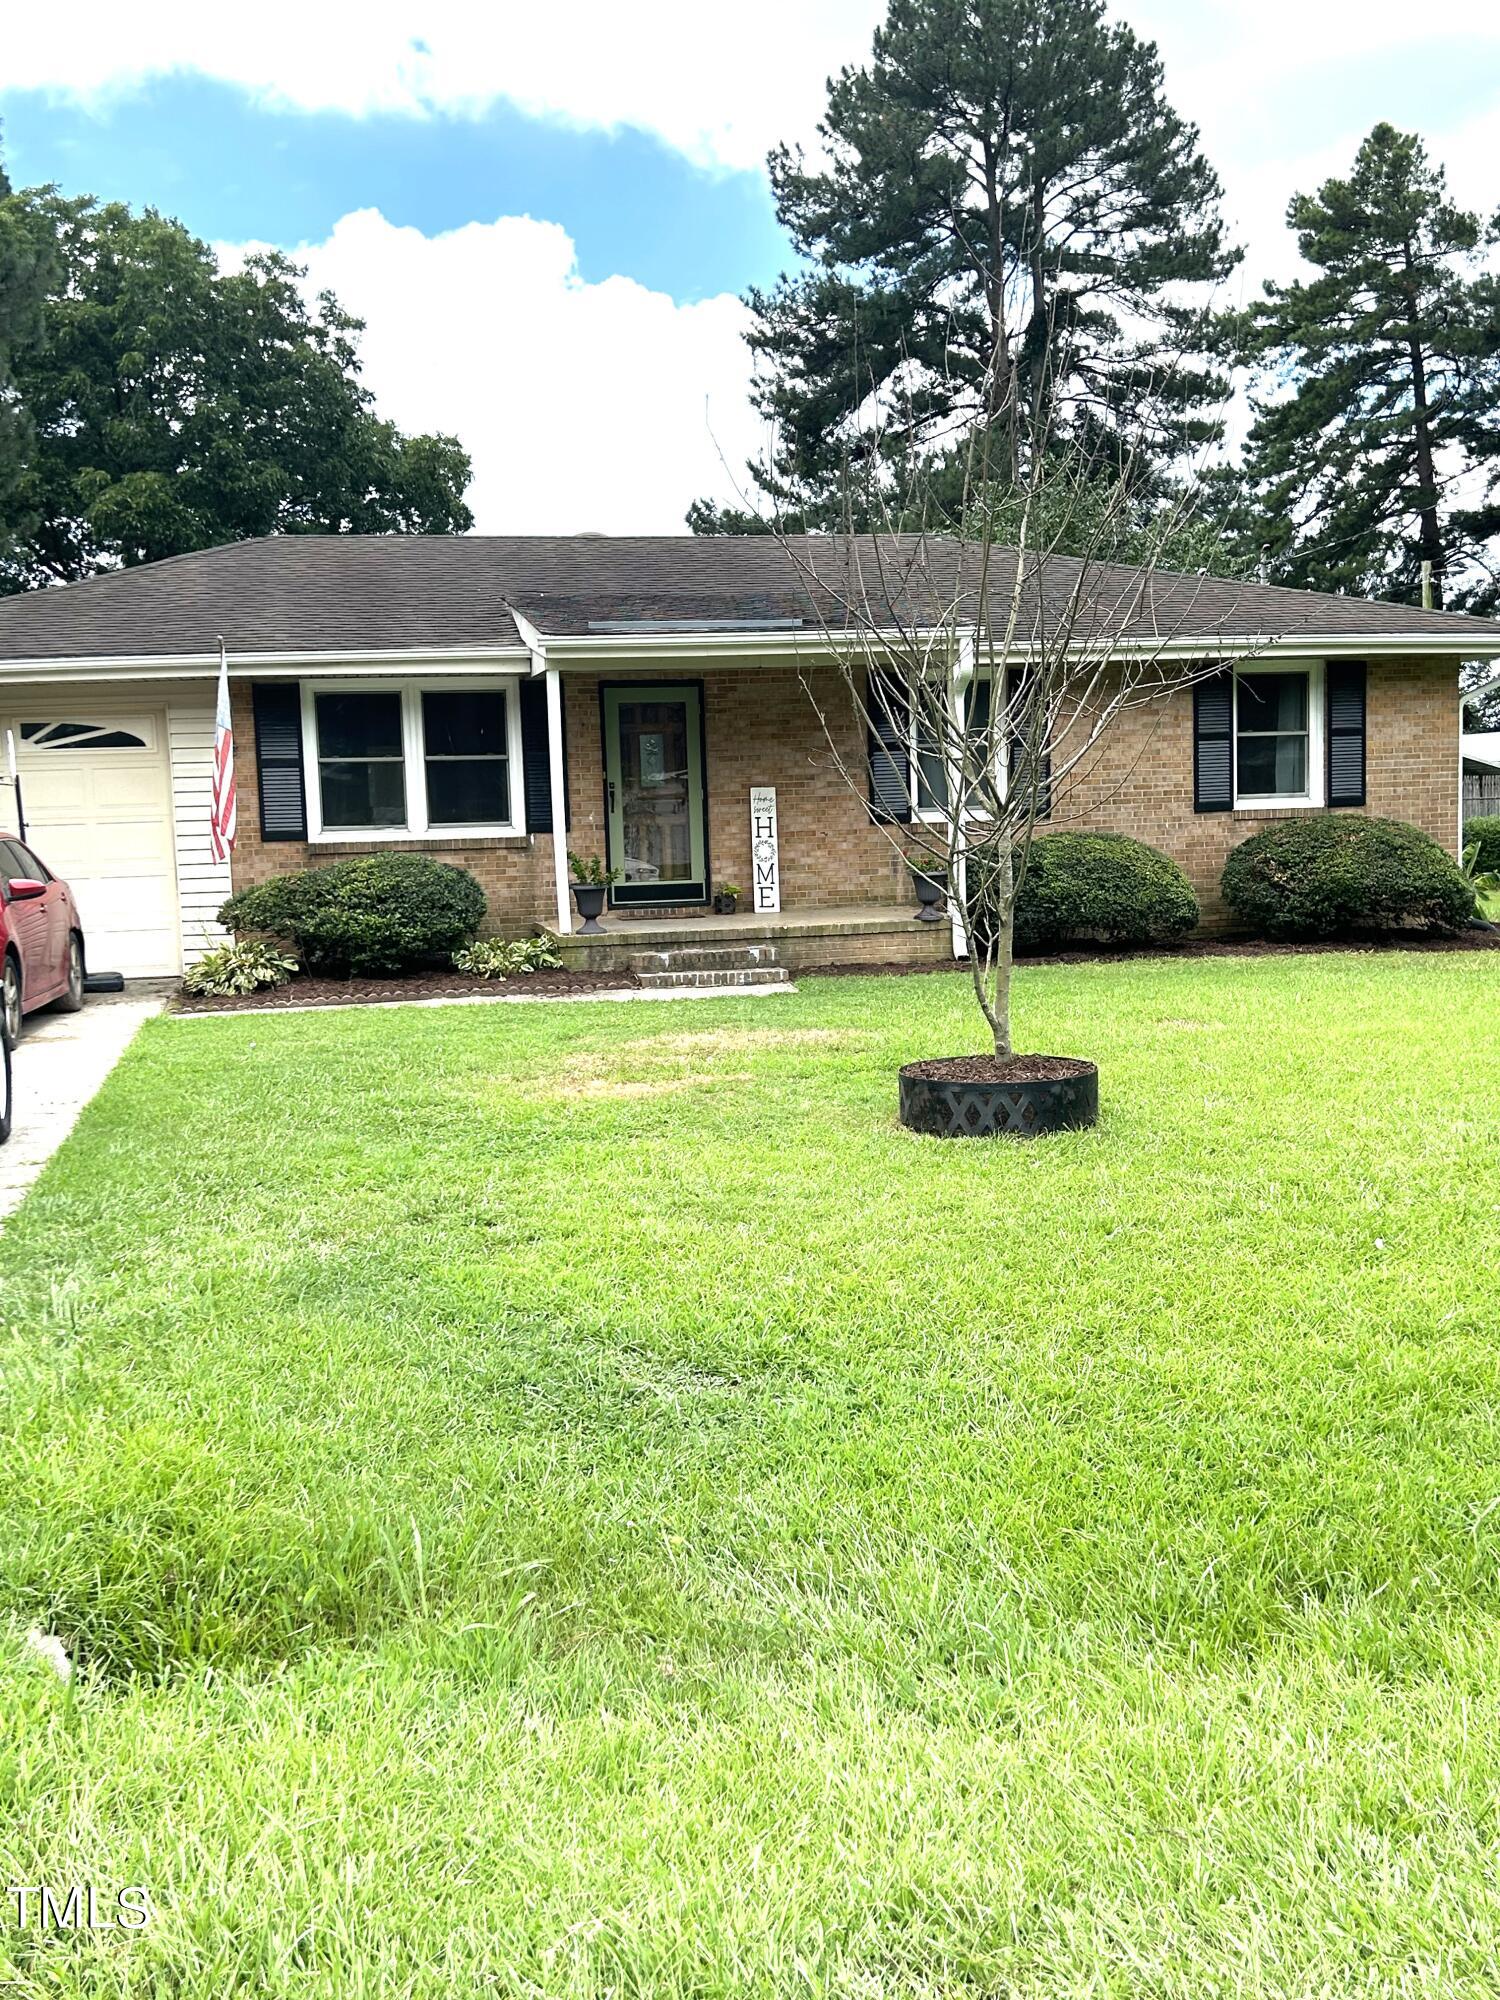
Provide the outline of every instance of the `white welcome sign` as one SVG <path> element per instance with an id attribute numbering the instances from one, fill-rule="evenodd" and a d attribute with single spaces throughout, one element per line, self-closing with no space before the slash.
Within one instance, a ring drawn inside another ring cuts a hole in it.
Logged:
<path id="1" fill-rule="evenodd" d="M 780 913 L 779 850 L 776 792 L 772 787 L 753 787 L 750 792 L 750 822 L 753 908 L 757 912 Z"/>

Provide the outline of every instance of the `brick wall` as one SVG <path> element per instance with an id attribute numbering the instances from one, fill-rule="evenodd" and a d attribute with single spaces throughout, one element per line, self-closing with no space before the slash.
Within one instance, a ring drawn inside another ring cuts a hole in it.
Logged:
<path id="1" fill-rule="evenodd" d="M 838 671 L 752 666 L 681 676 L 703 682 L 711 878 L 747 886 L 751 878 L 748 805 L 750 787 L 769 784 L 777 790 L 783 908 L 915 902 L 887 833 L 870 822 L 864 799 L 865 741 L 860 719 Z M 1277 819 L 1263 811 L 1197 815 L 1192 810 L 1192 694 L 1185 690 L 1117 719 L 1093 761 L 1057 799 L 1057 823 L 1122 831 L 1168 852 L 1184 867 L 1201 899 L 1208 928 L 1226 921 L 1217 886 L 1228 849 Z M 1453 663 L 1416 657 L 1370 664 L 1368 685 L 1367 784 L 1369 812 L 1411 820 L 1454 851 L 1458 820 L 1457 675 Z M 472 870 L 491 899 L 490 927 L 510 933 L 555 920 L 551 838 L 539 835 L 513 840 L 476 839 L 412 846 Z M 571 821 L 567 838 L 574 850 L 603 852 L 605 819 L 599 676 L 568 675 L 564 685 Z M 366 843 L 262 843 L 259 834 L 249 690 L 243 683 L 233 693 L 239 758 L 240 836 L 233 863 L 236 887 L 341 855 L 370 851 Z M 861 780 L 857 794 L 839 771 L 838 758 Z M 818 708 L 833 730 L 839 758 L 829 744 Z"/>
<path id="2" fill-rule="evenodd" d="M 840 771 L 818 711 L 826 717 L 841 758 L 863 787 L 867 755 L 860 719 L 840 672 L 830 669 L 804 676 L 795 668 L 749 666 L 682 678 L 702 680 L 707 766 L 709 866 L 713 881 L 735 883 L 748 892 L 751 881 L 749 794 L 752 787 L 770 785 L 776 789 L 783 908 L 860 904 L 915 904 L 898 857 L 886 835 L 869 818 L 863 790 L 855 794 Z M 569 784 L 572 815 L 568 844 L 580 853 L 606 849 L 600 685 L 619 676 L 566 676 L 565 681 Z"/>
<path id="3" fill-rule="evenodd" d="M 1125 833 L 1167 853 L 1183 867 L 1201 900 L 1205 929 L 1223 928 L 1229 919 L 1218 889 L 1228 851 L 1265 827 L 1302 814 L 1260 811 L 1196 814 L 1193 810 L 1193 693 L 1187 687 L 1149 706 L 1121 712 L 1101 742 L 1096 756 L 1056 798 L 1055 819 L 1060 826 L 1097 828 Z M 1459 783 L 1457 668 L 1451 660 L 1412 658 L 1369 663 L 1367 684 L 1366 813 L 1416 823 L 1452 852 L 1457 852 Z"/>
<path id="4" fill-rule="evenodd" d="M 545 834 L 511 839 L 459 838 L 440 842 L 394 840 L 385 844 L 392 848 L 409 848 L 470 870 L 484 887 L 491 910 L 486 928 L 504 934 L 527 934 L 537 922 L 556 923 L 551 837 Z M 249 683 L 231 684 L 231 698 L 237 765 L 238 836 L 232 863 L 233 884 L 237 889 L 306 867 L 373 851 L 370 842 L 327 842 L 263 841 L 260 836 L 258 791 L 254 755 L 254 728 Z"/>

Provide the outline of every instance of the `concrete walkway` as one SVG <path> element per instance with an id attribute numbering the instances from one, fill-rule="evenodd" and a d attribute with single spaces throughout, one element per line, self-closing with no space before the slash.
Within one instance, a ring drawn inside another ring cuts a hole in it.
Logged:
<path id="1" fill-rule="evenodd" d="M 69 1015 L 43 1011 L 28 1017 L 19 1046 L 13 1053 L 14 1103 L 12 1136 L 0 1149 L 0 1220 L 12 1213 L 121 1056 L 144 1019 L 160 1011 L 177 981 L 132 980 L 122 994 L 89 996 L 81 1013 Z"/>

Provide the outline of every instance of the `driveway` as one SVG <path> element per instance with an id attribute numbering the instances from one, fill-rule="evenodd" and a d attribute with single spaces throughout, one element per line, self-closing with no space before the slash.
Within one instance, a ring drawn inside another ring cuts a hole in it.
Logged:
<path id="1" fill-rule="evenodd" d="M 69 1015 L 44 1011 L 30 1016 L 14 1056 L 14 1114 L 11 1140 L 0 1148 L 0 1220 L 12 1213 L 116 1063 L 144 1019 L 160 1011 L 177 982 L 169 980 L 135 980 L 121 994 L 89 996 L 81 1013 Z"/>

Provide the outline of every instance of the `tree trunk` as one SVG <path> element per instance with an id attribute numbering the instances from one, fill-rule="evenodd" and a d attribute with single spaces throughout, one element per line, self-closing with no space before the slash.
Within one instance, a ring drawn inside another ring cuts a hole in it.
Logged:
<path id="1" fill-rule="evenodd" d="M 993 1010 L 990 1018 L 996 1058 L 1004 1060 L 1013 1053 L 1011 1038 L 1011 989 L 1014 949 L 1014 874 L 1011 835 L 1006 829 L 1001 834 L 998 844 L 998 929 Z"/>
<path id="2" fill-rule="evenodd" d="M 1432 563 L 1433 608 L 1443 609 L 1444 548 L 1438 502 L 1430 404 L 1419 322 L 1419 304 L 1411 243 L 1405 247 L 1407 319 L 1406 334 L 1412 381 L 1417 477 L 1419 481 L 1419 560 Z"/>

